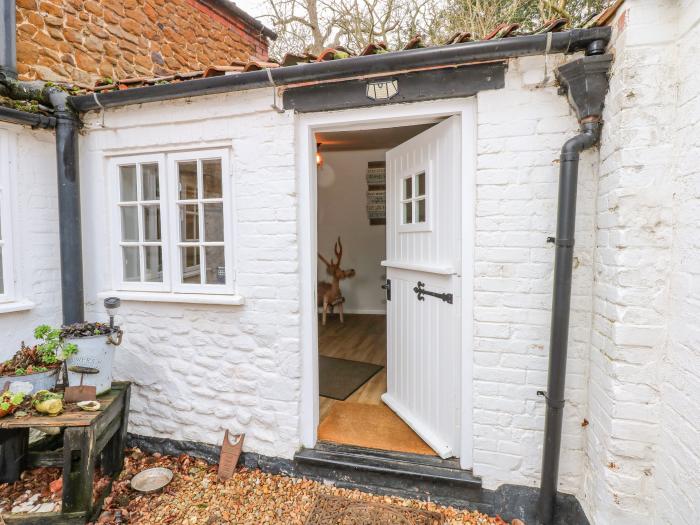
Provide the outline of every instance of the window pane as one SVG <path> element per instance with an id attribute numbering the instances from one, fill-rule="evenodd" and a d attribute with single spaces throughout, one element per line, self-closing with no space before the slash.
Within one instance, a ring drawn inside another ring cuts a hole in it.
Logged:
<path id="1" fill-rule="evenodd" d="M 162 248 L 159 246 L 149 246 L 144 247 L 145 267 L 145 282 L 162 282 L 163 278 L 163 273 Z"/>
<path id="2" fill-rule="evenodd" d="M 421 200 L 417 201 L 417 221 L 415 222 L 422 223 L 426 222 L 426 203 L 425 198 Z"/>
<path id="3" fill-rule="evenodd" d="M 128 166 L 119 166 L 120 176 L 120 191 L 121 201 L 137 201 L 136 167 L 133 165 Z"/>
<path id="4" fill-rule="evenodd" d="M 413 222 L 412 215 L 412 210 L 413 204 L 412 202 L 408 202 L 403 204 L 403 223 L 406 224 L 410 224 Z"/>
<path id="5" fill-rule="evenodd" d="M 140 268 L 139 247 L 123 247 L 123 269 L 124 281 L 129 282 L 136 282 L 140 281 Z"/>
<path id="6" fill-rule="evenodd" d="M 219 203 L 214 204 L 203 204 L 204 212 L 204 225 L 205 229 L 204 233 L 205 241 L 212 242 L 224 242 L 223 204 Z"/>
<path id="7" fill-rule="evenodd" d="M 190 283 L 199 284 L 201 283 L 200 272 L 200 258 L 199 247 L 181 247 L 182 269 L 182 283 Z"/>
<path id="8" fill-rule="evenodd" d="M 145 164 L 141 166 L 142 174 L 142 200 L 155 200 L 159 199 L 159 187 L 158 164 L 154 163 L 155 164 Z"/>
<path id="9" fill-rule="evenodd" d="M 199 228 L 198 205 L 194 204 L 189 204 L 185 205 L 180 205 L 180 219 L 181 241 L 185 242 L 198 241 L 199 239 Z"/>
<path id="10" fill-rule="evenodd" d="M 406 199 L 410 199 L 412 196 L 412 178 L 409 177 L 404 179 L 404 187 L 403 198 Z"/>
<path id="11" fill-rule="evenodd" d="M 422 172 L 416 175 L 417 182 L 416 180 L 417 190 L 417 196 L 424 196 L 425 194 L 425 174 L 426 173 Z"/>
<path id="12" fill-rule="evenodd" d="M 222 167 L 220 159 L 214 159 L 212 160 L 206 160 L 202 161 L 203 182 L 204 198 L 222 198 Z"/>
<path id="13" fill-rule="evenodd" d="M 138 227 L 138 206 L 121 206 L 122 241 L 128 241 L 133 242 L 139 240 Z"/>
<path id="14" fill-rule="evenodd" d="M 206 246 L 205 250 L 206 272 L 205 276 L 206 284 L 225 284 L 226 280 L 225 275 L 225 263 L 224 246 Z"/>
<path id="15" fill-rule="evenodd" d="M 2 248 L 1 246 L 0 249 L 0 294 L 4 294 L 4 286 L 3 269 Z"/>
<path id="16" fill-rule="evenodd" d="M 160 206 L 158 205 L 143 206 L 143 216 L 144 220 L 143 227 L 144 228 L 143 237 L 145 241 L 161 241 L 161 229 Z"/>
<path id="17" fill-rule="evenodd" d="M 198 197 L 197 190 L 197 161 L 178 162 L 179 183 L 180 187 L 179 198 L 182 200 L 191 199 L 195 199 Z"/>

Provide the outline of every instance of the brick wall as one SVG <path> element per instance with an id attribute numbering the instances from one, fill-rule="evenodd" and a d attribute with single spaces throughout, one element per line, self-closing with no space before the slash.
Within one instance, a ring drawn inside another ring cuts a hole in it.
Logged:
<path id="1" fill-rule="evenodd" d="M 225 429 L 246 433 L 245 449 L 271 456 L 291 458 L 299 443 L 299 417 L 301 362 L 298 259 L 294 155 L 294 118 L 290 112 L 280 115 L 270 109 L 271 89 L 152 104 L 106 112 L 103 129 L 101 116 L 85 115 L 86 135 L 80 149 L 83 158 L 84 248 L 92 261 L 84 266 L 88 318 L 105 318 L 96 293 L 110 288 L 108 215 L 104 211 L 110 208 L 103 155 L 146 146 L 155 151 L 179 148 L 231 147 L 235 218 L 235 241 L 234 250 L 236 291 L 245 297 L 245 306 L 225 306 L 124 301 L 118 319 L 126 331 L 125 339 L 116 354 L 115 371 L 118 378 L 134 381 L 129 429 L 137 434 L 219 444 Z"/>
<path id="2" fill-rule="evenodd" d="M 40 79 L 52 81 L 71 81 L 92 86 L 96 80 L 108 77 L 114 79 L 144 76 L 157 76 L 204 69 L 210 65 L 228 65 L 234 60 L 247 60 L 250 56 L 267 57 L 267 41 L 251 28 L 239 20 L 216 11 L 195 0 L 17 0 L 17 53 L 19 74 L 21 79 Z"/>
<path id="3" fill-rule="evenodd" d="M 587 470 L 582 499 L 593 524 L 694 524 L 700 511 L 700 454 L 697 447 L 700 428 L 697 394 L 700 383 L 698 268 L 700 230 L 698 226 L 698 166 L 700 111 L 697 65 L 699 12 L 696 3 L 629 1 L 624 3 L 616 21 L 615 58 L 604 117 L 597 209 L 597 241 L 595 261 L 594 311 L 589 390 Z"/>
<path id="4" fill-rule="evenodd" d="M 577 121 L 565 98 L 558 94 L 553 81 L 553 69 L 564 57 L 552 56 L 510 60 L 505 89 L 478 93 L 478 158 L 477 162 L 474 318 L 474 473 L 483 477 L 485 487 L 493 488 L 505 482 L 535 486 L 539 485 L 545 404 L 536 391 L 546 389 L 554 247 L 545 240 L 555 232 L 557 187 L 560 150 L 565 141 L 578 131 Z M 566 385 L 566 403 L 560 472 L 561 490 L 575 493 L 580 486 L 584 457 L 585 428 L 581 426 L 586 408 L 587 351 L 590 343 L 591 301 L 597 151 L 591 150 L 581 154 L 574 259 L 571 323 Z"/>
<path id="5" fill-rule="evenodd" d="M 11 302 L 0 303 L 0 361 L 9 358 L 19 349 L 21 341 L 33 342 L 33 331 L 36 326 L 47 323 L 57 325 L 61 322 L 61 308 L 57 189 L 56 178 L 55 141 L 52 131 L 33 130 L 23 126 L 0 123 L 0 172 L 9 171 L 9 184 L 1 189 L 9 195 L 11 221 L 2 225 L 4 238 L 11 232 L 12 244 L 4 247 L 2 256 L 13 258 L 15 293 Z"/>

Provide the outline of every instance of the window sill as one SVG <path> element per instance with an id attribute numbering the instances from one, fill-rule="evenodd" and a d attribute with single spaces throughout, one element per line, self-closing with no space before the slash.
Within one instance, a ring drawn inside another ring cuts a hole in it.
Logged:
<path id="1" fill-rule="evenodd" d="M 30 310 L 34 308 L 35 304 L 28 300 L 20 300 L 18 301 L 13 301 L 2 303 L 0 303 L 0 314 L 5 313 L 18 312 Z"/>
<path id="2" fill-rule="evenodd" d="M 123 301 L 146 302 L 181 303 L 237 306 L 245 304 L 245 298 L 237 294 L 225 295 L 207 294 L 185 293 L 151 292 L 127 291 L 107 291 L 98 293 L 97 296 L 100 300 L 109 297 L 118 297 Z"/>

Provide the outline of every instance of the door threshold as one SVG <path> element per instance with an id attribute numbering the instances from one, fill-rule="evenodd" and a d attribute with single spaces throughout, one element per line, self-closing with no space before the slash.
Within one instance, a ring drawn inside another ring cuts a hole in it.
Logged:
<path id="1" fill-rule="evenodd" d="M 295 456 L 294 461 L 300 472 L 305 476 L 326 481 L 342 487 L 353 488 L 375 493 L 393 495 L 408 498 L 437 501 L 462 507 L 477 507 L 482 500 L 481 479 L 473 475 L 472 471 L 459 468 L 459 459 L 444 459 L 434 456 L 379 450 L 320 441 L 314 448 L 300 450 Z"/>

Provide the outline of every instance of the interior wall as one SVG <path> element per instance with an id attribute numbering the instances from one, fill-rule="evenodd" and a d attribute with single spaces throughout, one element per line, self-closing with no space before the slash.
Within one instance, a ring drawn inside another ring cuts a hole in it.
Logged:
<path id="1" fill-rule="evenodd" d="M 323 153 L 324 164 L 318 175 L 318 250 L 328 260 L 333 254 L 334 241 L 340 236 L 344 247 L 341 269 L 355 268 L 356 277 L 341 282 L 341 289 L 346 300 L 345 309 L 346 313 L 383 314 L 386 310 L 385 294 L 381 288 L 386 272 L 380 264 L 386 254 L 385 225 L 370 226 L 366 209 L 367 184 L 366 180 L 367 162 L 384 160 L 386 149 L 375 150 L 330 152 Z M 330 281 L 324 263 L 318 260 L 318 279 Z"/>

